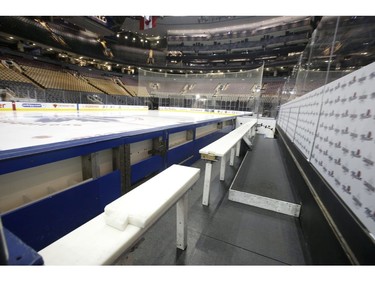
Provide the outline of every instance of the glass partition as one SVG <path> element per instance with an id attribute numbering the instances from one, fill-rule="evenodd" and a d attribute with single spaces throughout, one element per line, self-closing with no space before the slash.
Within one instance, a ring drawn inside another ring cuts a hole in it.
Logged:
<path id="1" fill-rule="evenodd" d="M 138 80 L 138 87 L 142 89 L 146 89 L 150 96 L 159 98 L 159 106 L 187 107 L 213 109 L 222 109 L 248 111 L 258 112 L 262 85 L 263 70 L 263 66 L 253 70 L 238 72 L 235 73 L 231 72 L 226 73 L 221 72 L 202 74 L 183 73 L 179 74 L 153 72 L 143 69 L 139 69 Z"/>
<path id="2" fill-rule="evenodd" d="M 375 105 L 374 85 L 375 65 L 374 61 L 375 35 L 375 17 L 324 17 L 315 31 L 308 46 L 302 55 L 296 73 L 294 89 L 285 94 L 289 100 L 293 100 L 281 106 L 277 123 L 283 131 L 332 189 L 326 192 L 319 186 L 321 194 L 329 194 L 332 190 L 336 193 L 335 197 L 340 199 L 358 220 L 358 224 L 369 232 L 374 238 L 375 230 L 375 179 L 373 171 L 374 161 L 373 157 L 374 147 L 373 134 L 374 122 L 373 109 Z M 292 82 L 286 87 L 291 88 Z"/>
<path id="3" fill-rule="evenodd" d="M 375 52 L 375 17 L 357 16 L 332 16 L 330 17 L 323 17 L 313 34 L 305 50 L 302 54 L 299 62 L 295 69 L 294 75 L 286 86 L 288 90 L 283 93 L 290 96 L 285 100 L 290 100 L 296 97 L 301 96 L 343 76 L 351 72 L 369 64 L 374 61 Z"/>

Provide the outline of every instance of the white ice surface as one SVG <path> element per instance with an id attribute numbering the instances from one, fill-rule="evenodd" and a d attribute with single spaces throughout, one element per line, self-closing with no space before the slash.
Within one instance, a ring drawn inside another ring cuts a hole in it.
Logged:
<path id="1" fill-rule="evenodd" d="M 140 130 L 144 130 L 167 126 L 192 123 L 214 119 L 222 117 L 228 117 L 228 115 L 220 114 L 178 112 L 134 110 L 129 111 L 94 112 L 81 112 L 77 113 L 61 112 L 22 112 L 18 111 L 10 112 L 5 111 L 0 113 L 0 128 L 1 132 L 0 145 L 0 152 L 8 150 L 62 142 L 128 132 Z"/>

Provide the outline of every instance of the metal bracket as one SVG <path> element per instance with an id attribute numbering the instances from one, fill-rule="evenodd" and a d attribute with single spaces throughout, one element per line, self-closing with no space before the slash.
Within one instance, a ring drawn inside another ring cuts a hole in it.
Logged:
<path id="1" fill-rule="evenodd" d="M 201 154 L 201 159 L 211 161 L 217 161 L 217 157 L 213 154 L 207 153 L 209 154 Z"/>
<path id="2" fill-rule="evenodd" d="M 166 147 L 166 142 L 161 140 L 158 138 L 154 139 L 153 140 L 153 148 L 147 152 L 152 155 L 159 155 L 163 156 L 165 155 L 167 150 Z"/>
<path id="3" fill-rule="evenodd" d="M 121 193 L 124 194 L 131 190 L 131 173 L 130 152 L 130 144 L 126 144 L 115 148 L 113 148 L 113 170 L 117 170 L 116 169 L 120 170 L 121 176 Z"/>
<path id="4" fill-rule="evenodd" d="M 241 139 L 243 139 L 249 148 L 249 150 L 252 150 L 253 146 L 253 145 L 250 139 L 246 136 L 245 136 Z"/>
<path id="5" fill-rule="evenodd" d="M 98 178 L 100 175 L 100 171 L 97 160 L 98 152 L 94 152 L 92 153 L 87 155 L 83 155 L 81 156 L 82 170 L 82 174 L 83 180 L 84 180 L 92 178 Z"/>
<path id="6" fill-rule="evenodd" d="M 187 246 L 187 234 L 188 228 L 187 230 L 188 210 L 188 193 L 186 193 L 177 201 L 176 206 L 176 212 L 177 224 L 176 222 L 177 227 L 176 231 L 177 235 L 176 240 L 177 247 L 178 249 L 185 250 Z"/>
<path id="7" fill-rule="evenodd" d="M 3 227 L 1 217 L 0 218 L 0 265 L 4 265 L 8 264 L 9 254 L 7 244 L 3 230 Z"/>

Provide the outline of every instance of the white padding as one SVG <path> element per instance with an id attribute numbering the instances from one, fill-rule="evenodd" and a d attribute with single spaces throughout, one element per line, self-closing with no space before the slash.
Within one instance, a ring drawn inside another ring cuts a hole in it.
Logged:
<path id="1" fill-rule="evenodd" d="M 214 155 L 219 157 L 223 157 L 226 153 L 242 139 L 244 135 L 248 133 L 252 127 L 256 125 L 257 121 L 256 120 L 252 120 L 252 121 L 246 123 L 237 128 L 221 138 L 201 149 L 199 151 L 200 154 L 207 154 Z"/>
<path id="2" fill-rule="evenodd" d="M 183 196 L 186 192 L 196 181 L 199 177 L 200 170 L 195 168 L 173 165 L 148 181 L 113 202 L 105 207 L 105 212 L 96 217 L 38 252 L 43 258 L 46 265 L 98 265 L 111 264 L 125 251 L 134 245 L 149 227 Z"/>
<path id="3" fill-rule="evenodd" d="M 116 213 L 116 212 L 111 215 L 106 215 L 104 216 L 106 224 L 117 229 L 121 231 L 124 231 L 128 224 L 129 218 L 128 220 L 129 215 L 126 213 Z"/>
<path id="4" fill-rule="evenodd" d="M 177 165 L 173 165 L 141 185 L 106 206 L 104 212 L 107 224 L 118 229 L 118 226 L 122 226 L 126 223 L 118 220 L 122 218 L 127 219 L 129 224 L 142 228 L 146 227 L 167 210 L 194 184 L 199 177 L 200 170 L 196 168 L 188 167 Z"/>
<path id="5" fill-rule="evenodd" d="M 120 255 L 137 241 L 142 233 L 142 229 L 129 224 L 123 232 L 107 225 L 104 221 L 104 213 L 91 220 L 38 252 L 43 258 L 45 265 L 103 265 L 113 263 Z"/>

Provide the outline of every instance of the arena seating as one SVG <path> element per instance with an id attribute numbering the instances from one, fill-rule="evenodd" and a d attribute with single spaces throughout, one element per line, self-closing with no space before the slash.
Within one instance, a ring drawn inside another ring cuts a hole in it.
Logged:
<path id="1" fill-rule="evenodd" d="M 132 76 L 126 75 L 125 75 L 119 79 L 121 80 L 123 84 L 131 86 L 138 86 L 138 82 L 137 78 Z"/>
<path id="2" fill-rule="evenodd" d="M 214 95 L 215 91 L 216 88 L 219 83 L 220 82 L 216 80 L 214 81 L 206 80 L 202 80 L 202 83 L 196 83 L 195 87 L 190 90 L 188 94 L 198 95 L 197 94 L 203 95 L 210 96 L 210 97 Z"/>
<path id="3" fill-rule="evenodd" d="M 28 59 L 20 57 L 14 57 L 16 58 L 12 59 L 14 62 L 22 66 L 27 66 L 45 69 L 56 71 L 61 71 L 62 69 L 61 65 L 54 64 L 45 62 L 35 59 Z"/>
<path id="4" fill-rule="evenodd" d="M 230 79 L 223 81 L 217 78 L 207 79 L 198 76 L 192 80 L 187 80 L 180 77 L 169 79 L 157 78 L 157 86 L 153 87 L 152 80 L 139 85 L 138 77 L 127 74 L 112 76 L 101 71 L 93 71 L 88 68 L 72 68 L 38 60 L 34 58 L 20 57 L 5 54 L 0 55 L 0 59 L 14 62 L 23 73 L 17 72 L 15 68 L 9 69 L 4 66 L 0 68 L 1 73 L 0 86 L 11 89 L 19 97 L 31 98 L 40 101 L 79 103 L 86 102 L 91 103 L 87 98 L 87 94 L 93 94 L 100 95 L 104 103 L 127 104 L 145 104 L 136 98 L 147 98 L 151 96 L 157 96 L 163 98 L 185 98 L 179 106 L 193 105 L 194 101 L 198 95 L 202 98 L 212 98 L 215 102 L 207 104 L 207 108 L 222 108 L 235 110 L 239 106 L 237 101 L 242 100 L 247 103 L 253 92 L 252 85 L 245 81 L 242 83 L 237 80 L 232 83 Z"/>
<path id="5" fill-rule="evenodd" d="M 14 93 L 17 98 L 31 98 L 36 99 L 37 94 L 40 92 L 40 89 L 36 86 L 26 77 L 18 72 L 8 68 L 0 64 L 0 88 L 8 89 Z"/>
<path id="6" fill-rule="evenodd" d="M 65 69 L 61 66 L 36 60 L 10 55 L 1 55 L 0 59 L 10 61 L 17 65 L 22 72 L 20 73 L 14 69 L 7 68 L 3 65 L 0 66 L 0 86 L 7 87 L 21 94 L 18 96 L 29 96 L 31 92 L 34 98 L 38 95 L 33 92 L 43 92 L 43 99 L 52 102 L 79 102 L 80 98 L 71 95 L 78 95 L 83 93 L 119 95 L 148 97 L 149 93 L 145 87 L 138 87 L 136 80 L 128 78 L 123 79 L 122 77 L 110 78 L 104 78 L 102 74 L 93 73 L 83 68 L 81 71 Z M 60 95 L 64 92 L 64 97 L 53 97 L 53 95 Z M 118 79 L 120 83 L 116 83 L 113 79 Z"/>
<path id="7" fill-rule="evenodd" d="M 12 81 L 27 83 L 31 83 L 32 82 L 21 74 L 11 69 L 7 68 L 1 64 L 0 65 L 0 74 L 1 80 Z"/>
<path id="8" fill-rule="evenodd" d="M 146 87 L 142 87 L 134 86 L 125 85 L 126 90 L 130 92 L 133 96 L 144 97 L 149 97 L 150 95 Z"/>
<path id="9" fill-rule="evenodd" d="M 168 44 L 169 50 L 183 51 L 184 53 L 191 52 L 209 53 L 214 51 L 233 50 L 237 51 L 244 50 L 252 50 L 261 49 L 265 46 L 274 47 L 301 42 L 305 42 L 309 39 L 307 35 L 311 27 L 309 19 L 302 20 L 297 22 L 265 28 L 261 27 L 256 28 L 242 32 L 221 33 L 213 34 L 208 38 L 203 37 L 175 36 L 168 36 Z M 288 35 L 284 32 L 288 30 Z"/>
<path id="10" fill-rule="evenodd" d="M 179 94 L 183 89 L 186 84 L 185 80 L 184 82 L 178 81 L 172 81 L 166 80 L 164 81 L 160 81 L 157 83 L 150 82 L 147 86 L 148 86 L 148 88 L 152 94 L 160 96 L 173 95 Z"/>
<path id="11" fill-rule="evenodd" d="M 245 83 L 228 83 L 228 85 L 224 90 L 220 91 L 219 90 L 215 96 L 219 97 L 221 96 L 225 97 L 226 96 L 232 96 L 241 97 L 250 96 L 252 93 L 252 89 L 254 85 L 247 83 L 243 82 Z"/>
<path id="12" fill-rule="evenodd" d="M 23 65 L 23 69 L 25 70 L 25 74 L 35 81 L 43 87 L 45 88 L 66 90 L 75 91 L 87 92 L 98 93 L 102 92 L 85 82 L 75 77 L 74 75 L 67 72 L 50 70 L 49 69 L 34 67 Z"/>
<path id="13" fill-rule="evenodd" d="M 263 94 L 269 95 L 272 94 L 278 94 L 279 89 L 281 92 L 285 82 L 281 80 L 278 81 L 275 81 L 264 83 L 262 88 L 263 92 Z"/>
<path id="14" fill-rule="evenodd" d="M 125 95 L 129 96 L 125 89 L 118 85 L 113 81 L 109 79 L 95 78 L 91 77 L 87 77 L 88 82 L 92 85 L 99 89 L 103 92 L 108 94 L 119 95 Z"/>
<path id="15" fill-rule="evenodd" d="M 294 35 L 283 36 L 272 38 L 267 38 L 263 40 L 260 38 L 256 41 L 245 41 L 244 39 L 238 38 L 236 42 L 231 43 L 217 44 L 212 44 L 212 42 L 207 42 L 207 44 L 199 44 L 195 45 L 194 50 L 203 53 L 210 53 L 215 51 L 226 50 L 246 51 L 247 50 L 258 50 L 262 49 L 264 45 L 271 47 L 275 47 L 282 46 L 285 44 L 290 44 L 294 43 L 307 42 L 308 40 L 307 32 L 303 32 L 305 33 Z M 186 53 L 193 52 L 192 47 L 187 45 L 182 46 L 178 45 L 176 46 L 172 45 L 171 48 L 176 51 L 180 51 Z"/>

